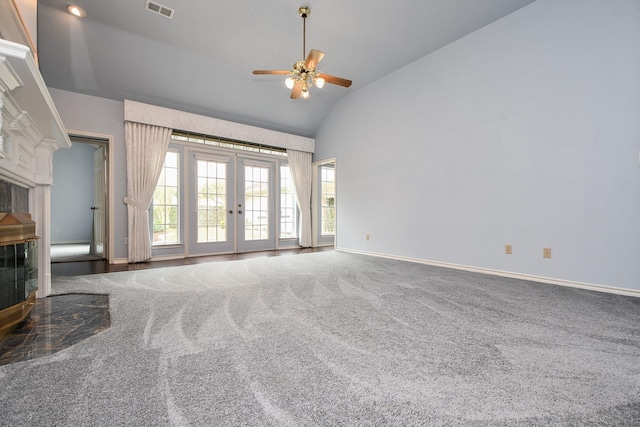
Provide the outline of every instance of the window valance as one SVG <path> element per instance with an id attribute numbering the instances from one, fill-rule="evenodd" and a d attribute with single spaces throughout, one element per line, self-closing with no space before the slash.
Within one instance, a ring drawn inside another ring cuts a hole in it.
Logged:
<path id="1" fill-rule="evenodd" d="M 313 153 L 315 149 L 315 139 L 276 131 L 195 114 L 128 100 L 124 100 L 124 117 L 125 121 L 148 124 L 173 129 L 177 129 L 209 135 L 289 149 Z"/>

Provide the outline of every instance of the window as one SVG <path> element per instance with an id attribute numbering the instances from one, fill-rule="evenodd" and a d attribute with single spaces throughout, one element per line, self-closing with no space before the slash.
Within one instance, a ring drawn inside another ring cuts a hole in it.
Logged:
<path id="1" fill-rule="evenodd" d="M 152 245 L 180 244 L 179 227 L 179 152 L 167 152 L 160 176 L 153 197 L 153 226 Z"/>
<path id="2" fill-rule="evenodd" d="M 281 165 L 280 171 L 281 179 L 281 199 L 280 234 L 280 238 L 297 238 L 297 211 L 292 176 L 288 165 Z"/>
<path id="3" fill-rule="evenodd" d="M 320 167 L 321 175 L 321 235 L 334 235 L 335 231 L 335 170 L 332 165 L 324 165 Z"/>

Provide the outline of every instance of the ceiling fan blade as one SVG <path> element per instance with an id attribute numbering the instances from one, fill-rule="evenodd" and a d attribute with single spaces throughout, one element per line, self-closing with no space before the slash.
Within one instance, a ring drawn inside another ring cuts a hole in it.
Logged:
<path id="1" fill-rule="evenodd" d="M 301 81 L 297 80 L 292 90 L 290 98 L 293 99 L 297 99 L 301 98 L 302 94 L 302 91 L 304 83 Z"/>
<path id="2" fill-rule="evenodd" d="M 305 68 L 308 70 L 315 70 L 317 64 L 321 61 L 325 54 L 321 51 L 313 49 L 311 49 L 306 59 L 305 64 Z"/>
<path id="3" fill-rule="evenodd" d="M 317 76 L 324 79 L 326 83 L 329 83 L 345 87 L 350 87 L 352 83 L 352 81 L 347 79 L 342 78 L 322 73 Z"/>
<path id="4" fill-rule="evenodd" d="M 287 70 L 255 70 L 254 69 L 253 74 L 259 75 L 257 74 L 267 74 L 282 75 L 286 75 L 291 73 L 291 71 Z"/>

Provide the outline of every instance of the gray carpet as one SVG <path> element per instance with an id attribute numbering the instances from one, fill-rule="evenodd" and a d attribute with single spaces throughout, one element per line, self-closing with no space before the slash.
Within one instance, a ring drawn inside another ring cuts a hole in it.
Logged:
<path id="1" fill-rule="evenodd" d="M 102 259 L 102 253 L 94 254 L 90 254 L 90 244 L 52 244 L 50 247 L 50 262 L 55 263 L 73 262 L 99 260 Z M 101 252 L 102 246 L 100 244 L 99 248 Z"/>
<path id="2" fill-rule="evenodd" d="M 339 252 L 322 252 L 302 255 L 245 260 L 89 276 L 54 278 L 54 292 L 105 292 L 111 294 L 112 328 L 50 357 L 0 367 L 0 424 L 5 425 L 99 425 L 290 426 L 333 425 L 472 426 L 579 425 L 628 426 L 640 424 L 640 299 L 515 280 Z"/>

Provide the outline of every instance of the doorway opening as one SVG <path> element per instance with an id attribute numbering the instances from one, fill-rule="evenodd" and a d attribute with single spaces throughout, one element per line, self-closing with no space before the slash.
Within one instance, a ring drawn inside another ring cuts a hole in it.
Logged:
<path id="1" fill-rule="evenodd" d="M 109 198 L 109 153 L 111 149 L 110 137 L 98 135 L 69 133 L 72 144 L 72 148 L 55 152 L 53 158 L 53 183 L 51 194 L 51 241 L 50 254 L 52 263 L 86 261 L 110 259 L 109 230 L 110 207 Z"/>

